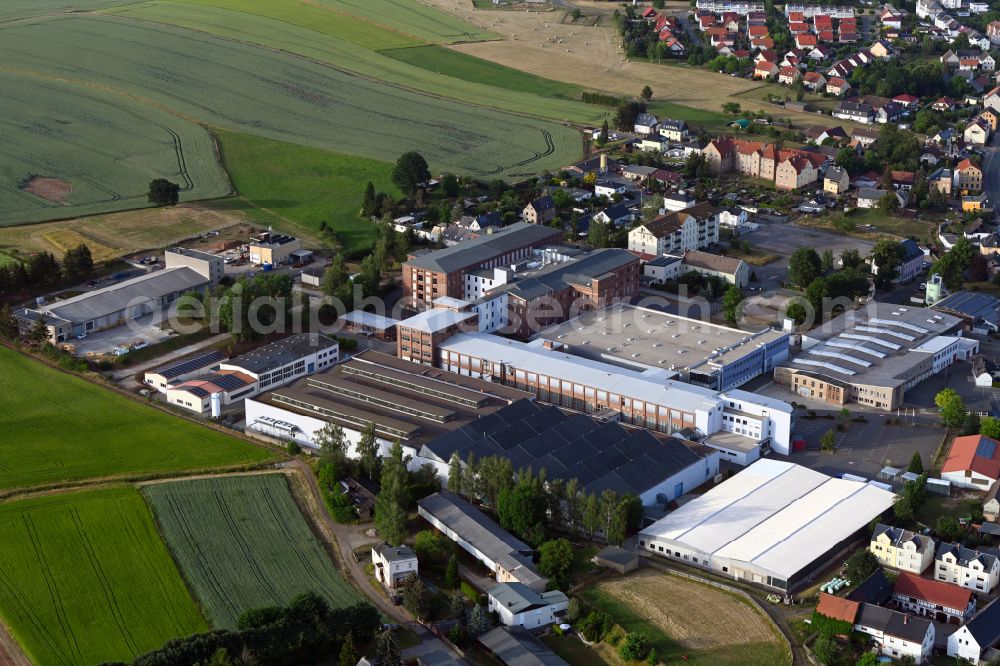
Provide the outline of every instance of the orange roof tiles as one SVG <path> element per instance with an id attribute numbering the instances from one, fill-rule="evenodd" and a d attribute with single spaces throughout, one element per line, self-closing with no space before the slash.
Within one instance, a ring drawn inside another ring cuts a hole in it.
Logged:
<path id="1" fill-rule="evenodd" d="M 962 472 L 971 470 L 993 479 L 1000 479 L 1000 443 L 988 437 L 980 435 L 956 437 L 941 472 Z M 975 166 L 966 158 L 958 164 L 957 169 L 961 170 L 970 166 Z"/>
<path id="2" fill-rule="evenodd" d="M 851 623 L 853 625 L 858 613 L 860 606 L 859 602 L 853 601 L 823 592 L 821 592 L 818 604 L 816 608 L 816 612 L 826 617 Z"/>
<path id="3" fill-rule="evenodd" d="M 895 582 L 894 593 L 900 595 L 926 601 L 949 608 L 964 611 L 972 598 L 972 591 L 956 585 L 923 578 L 902 571 Z"/>

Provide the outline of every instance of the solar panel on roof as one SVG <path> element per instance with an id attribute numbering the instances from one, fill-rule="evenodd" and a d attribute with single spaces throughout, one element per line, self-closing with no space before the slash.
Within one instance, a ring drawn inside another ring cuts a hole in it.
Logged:
<path id="1" fill-rule="evenodd" d="M 226 355 L 220 351 L 212 351 L 162 368 L 153 374 L 159 374 L 168 380 L 196 370 L 216 364 L 226 359 Z"/>
<path id="2" fill-rule="evenodd" d="M 211 376 L 210 381 L 224 390 L 228 391 L 232 391 L 246 386 L 246 382 L 235 375 L 226 374 L 228 375 L 217 375 Z"/>
<path id="3" fill-rule="evenodd" d="M 985 437 L 981 437 L 976 450 L 976 456 L 991 459 L 994 457 L 996 450 L 996 442 Z"/>

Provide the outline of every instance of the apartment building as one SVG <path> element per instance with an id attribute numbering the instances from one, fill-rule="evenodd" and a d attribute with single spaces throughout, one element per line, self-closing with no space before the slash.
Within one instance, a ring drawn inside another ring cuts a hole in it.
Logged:
<path id="1" fill-rule="evenodd" d="M 883 566 L 920 575 L 934 562 L 935 552 L 935 543 L 933 539 L 910 531 L 879 523 L 876 527 L 869 545 L 869 550 Z"/>
<path id="2" fill-rule="evenodd" d="M 827 160 L 825 155 L 793 149 L 780 149 L 775 144 L 725 137 L 720 137 L 711 141 L 702 152 L 713 173 L 724 173 L 735 172 L 754 178 L 758 178 L 772 182 L 780 189 L 793 190 L 818 181 L 819 169 Z"/>
<path id="3" fill-rule="evenodd" d="M 935 559 L 934 576 L 935 580 L 951 583 L 973 591 L 977 594 L 984 595 L 990 593 L 1000 581 L 1000 559 L 988 553 L 984 553 L 955 544 L 942 543 L 938 547 Z"/>
<path id="4" fill-rule="evenodd" d="M 719 214 L 723 211 L 707 203 L 702 203 L 685 209 L 660 215 L 650 222 L 640 225 L 629 231 L 628 238 L 628 248 L 630 252 L 656 257 L 665 254 L 681 255 L 688 250 L 699 250 L 719 241 Z"/>
<path id="5" fill-rule="evenodd" d="M 542 225 L 523 222 L 505 227 L 489 234 L 442 249 L 417 252 L 410 255 L 402 270 L 404 296 L 427 303 L 431 302 L 440 297 L 462 297 L 465 289 L 465 278 L 468 273 L 478 270 L 508 267 L 531 258 L 533 249 L 549 245 L 562 245 L 562 231 Z"/>
<path id="6" fill-rule="evenodd" d="M 958 163 L 955 169 L 955 173 L 956 189 L 963 193 L 974 193 L 982 190 L 983 180 L 983 174 L 982 170 L 968 159 L 964 159 Z"/>

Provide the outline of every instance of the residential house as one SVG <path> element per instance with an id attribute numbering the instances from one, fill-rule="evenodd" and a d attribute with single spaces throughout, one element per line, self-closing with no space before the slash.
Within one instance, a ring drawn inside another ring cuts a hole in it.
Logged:
<path id="1" fill-rule="evenodd" d="M 888 192 L 881 189 L 861 188 L 858 193 L 857 198 L 859 208 L 874 208 L 878 207 L 881 201 Z"/>
<path id="2" fill-rule="evenodd" d="M 935 554 L 935 542 L 928 537 L 911 531 L 879 523 L 875 528 L 869 544 L 869 550 L 883 566 L 919 575 L 933 563 Z"/>
<path id="3" fill-rule="evenodd" d="M 385 542 L 381 542 L 371 548 L 371 559 L 374 569 L 375 578 L 391 591 L 397 590 L 404 581 L 410 576 L 418 573 L 418 560 L 415 552 L 408 545 L 392 546 Z"/>
<path id="4" fill-rule="evenodd" d="M 853 626 L 860 610 L 861 602 L 838 596 L 825 592 L 820 592 L 818 603 L 815 610 L 819 614 L 831 619 L 841 621 L 849 624 Z"/>
<path id="5" fill-rule="evenodd" d="M 888 40 L 884 39 L 881 39 L 874 43 L 868 50 L 875 58 L 886 59 L 893 57 L 894 51 Z"/>
<path id="6" fill-rule="evenodd" d="M 894 659 L 910 658 L 915 664 L 923 663 L 929 659 L 934 646 L 935 634 L 935 624 L 927 619 L 911 617 L 905 613 L 871 604 L 866 603 L 861 605 L 859 614 L 854 624 L 855 630 L 870 636 L 877 645 L 881 654 Z"/>
<path id="7" fill-rule="evenodd" d="M 976 599 L 970 590 L 948 583 L 919 577 L 902 571 L 894 584 L 893 599 L 901 610 L 929 618 L 935 621 L 945 623 L 962 624 L 970 618 L 976 607 Z"/>
<path id="8" fill-rule="evenodd" d="M 512 627 L 522 627 L 526 629 L 534 629 L 555 623 L 558 619 L 557 614 L 565 611 L 568 605 L 568 597 L 562 592 L 557 590 L 538 592 L 521 583 L 499 583 L 487 591 L 489 612 L 497 612 L 502 625 Z"/>
<path id="9" fill-rule="evenodd" d="M 892 101 L 898 104 L 905 109 L 909 109 L 917 107 L 919 104 L 919 98 L 913 95 L 907 94 L 901 94 L 892 98 Z"/>
<path id="10" fill-rule="evenodd" d="M 556 214 L 556 207 L 553 200 L 550 196 L 543 196 L 527 204 L 522 212 L 522 217 L 525 222 L 536 224 L 546 225 L 554 219 Z"/>
<path id="11" fill-rule="evenodd" d="M 963 663 L 977 664 L 985 663 L 984 654 L 996 646 L 1000 638 L 1000 603 L 993 601 L 967 623 L 947 638 L 947 655 L 958 659 Z"/>
<path id="12" fill-rule="evenodd" d="M 849 176 L 846 169 L 838 167 L 831 166 L 826 171 L 824 175 L 824 182 L 823 187 L 824 191 L 831 194 L 838 195 L 846 193 L 850 187 Z"/>
<path id="13" fill-rule="evenodd" d="M 830 47 L 824 44 L 821 44 L 814 47 L 808 52 L 807 56 L 810 60 L 821 61 L 828 59 L 833 51 Z"/>
<path id="14" fill-rule="evenodd" d="M 980 192 L 982 193 L 963 196 L 961 202 L 963 212 L 968 212 L 977 213 L 992 210 L 992 204 L 988 196 L 985 192 Z"/>
<path id="15" fill-rule="evenodd" d="M 871 105 L 861 103 L 846 101 L 842 101 L 832 113 L 833 117 L 848 120 L 852 120 L 864 124 L 869 124 L 873 122 L 875 113 Z"/>
<path id="16" fill-rule="evenodd" d="M 973 145 L 985 145 L 989 138 L 990 133 L 987 121 L 981 121 L 977 118 L 972 119 L 963 132 L 963 138 L 966 144 Z"/>
<path id="17" fill-rule="evenodd" d="M 1000 111 L 991 108 L 987 108 L 978 114 L 977 118 L 982 121 L 985 121 L 989 127 L 990 133 L 997 131 L 998 127 L 1000 124 Z"/>
<path id="18" fill-rule="evenodd" d="M 816 91 L 821 91 L 825 87 L 827 82 L 825 77 L 821 73 L 809 71 L 805 73 L 802 78 L 804 86 L 808 89 Z"/>
<path id="19" fill-rule="evenodd" d="M 798 48 L 811 48 L 819 44 L 819 39 L 817 35 L 806 33 L 795 35 L 795 43 Z"/>
<path id="20" fill-rule="evenodd" d="M 877 123 L 884 124 L 892 122 L 897 122 L 903 113 L 903 108 L 898 104 L 891 101 L 877 108 L 874 118 Z"/>
<path id="21" fill-rule="evenodd" d="M 914 278 L 923 273 L 927 266 L 927 261 L 926 256 L 923 251 L 916 242 L 911 239 L 905 239 L 899 243 L 902 250 L 902 257 L 897 272 L 896 282 L 904 282 Z M 873 262 L 873 272 L 877 273 L 877 269 Z"/>
<path id="22" fill-rule="evenodd" d="M 697 250 L 717 242 L 719 234 L 718 210 L 707 203 L 702 203 L 691 208 L 658 216 L 654 220 L 637 226 L 628 232 L 628 249 L 632 252 L 644 255 L 659 256 L 665 254 L 681 255 L 688 250 Z"/>
<path id="23" fill-rule="evenodd" d="M 826 88 L 826 92 L 836 96 L 841 97 L 851 88 L 851 84 L 846 79 L 839 76 L 830 76 L 827 81 Z"/>
<path id="24" fill-rule="evenodd" d="M 681 273 L 682 261 L 681 257 L 670 255 L 662 255 L 643 264 L 643 275 L 655 284 L 662 284 L 668 281 L 676 279 Z"/>
<path id="25" fill-rule="evenodd" d="M 928 186 L 936 188 L 946 196 L 950 196 L 952 192 L 953 177 L 952 170 L 947 168 L 938 168 L 928 176 Z"/>
<path id="26" fill-rule="evenodd" d="M 1000 476 L 1000 442 L 984 435 L 967 435 L 962 437 L 956 437 L 952 443 L 951 448 L 941 470 L 941 478 L 949 482 L 956 488 L 968 488 L 986 491 Z"/>
<path id="27" fill-rule="evenodd" d="M 776 63 L 762 60 L 755 64 L 753 75 L 755 79 L 768 79 L 778 75 L 779 69 Z"/>
<path id="28" fill-rule="evenodd" d="M 685 251 L 682 258 L 681 273 L 692 271 L 708 277 L 717 277 L 742 289 L 749 283 L 750 268 L 743 260 L 695 250 Z"/>
<path id="29" fill-rule="evenodd" d="M 981 595 L 989 594 L 1000 581 L 1000 559 L 993 555 L 984 553 L 955 544 L 942 543 L 938 546 L 935 558 L 934 576 L 936 580 L 954 584 L 970 590 Z"/>
<path id="30" fill-rule="evenodd" d="M 820 126 L 810 126 L 806 132 L 806 136 L 810 143 L 819 145 L 825 143 L 828 139 L 837 143 L 842 143 L 848 141 L 848 136 L 841 126 L 828 127 Z"/>
<path id="31" fill-rule="evenodd" d="M 945 112 L 949 112 L 955 108 L 955 100 L 945 96 L 943 96 L 931 104 L 931 109 L 936 111 Z"/>
<path id="32" fill-rule="evenodd" d="M 674 212 L 690 208 L 696 205 L 697 201 L 694 197 L 686 193 L 678 192 L 673 193 L 666 193 L 662 195 L 664 210 Z"/>
<path id="33" fill-rule="evenodd" d="M 610 206 L 599 212 L 594 214 L 592 219 L 599 222 L 612 225 L 615 227 L 621 227 L 629 225 L 633 221 L 634 216 L 631 210 L 625 204 L 619 203 Z"/>
<path id="34" fill-rule="evenodd" d="M 859 145 L 863 148 L 867 148 L 877 140 L 879 135 L 879 130 L 875 128 L 858 128 L 851 131 L 851 145 Z"/>
<path id="35" fill-rule="evenodd" d="M 616 195 L 624 195 L 626 191 L 626 184 L 618 180 L 607 178 L 596 180 L 594 194 L 599 197 L 602 196 L 612 198 Z"/>
<path id="36" fill-rule="evenodd" d="M 669 145 L 669 141 L 666 137 L 659 134 L 647 134 L 642 137 L 638 144 L 638 148 L 644 152 L 652 152 L 658 154 L 662 154 Z"/>
<path id="37" fill-rule="evenodd" d="M 804 187 L 817 181 L 819 173 L 814 160 L 804 155 L 796 155 L 789 156 L 779 163 L 775 170 L 775 188 L 786 190 L 794 190 Z M 821 155 L 816 155 L 818 161 L 825 161 L 825 157 Z"/>
<path id="38" fill-rule="evenodd" d="M 634 132 L 637 134 L 643 135 L 655 133 L 658 122 L 656 116 L 648 113 L 642 113 L 636 117 L 634 125 Z"/>
<path id="39" fill-rule="evenodd" d="M 665 119 L 659 123 L 658 130 L 661 135 L 672 141 L 678 142 L 687 139 L 689 133 L 689 129 L 685 121 L 681 120 Z"/>
<path id="40" fill-rule="evenodd" d="M 778 83 L 786 85 L 791 85 L 798 81 L 802 78 L 802 73 L 797 67 L 788 66 L 779 68 Z"/>
<path id="41" fill-rule="evenodd" d="M 982 190 L 983 180 L 983 171 L 967 158 L 961 161 L 957 164 L 955 169 L 957 190 L 964 193 L 977 193 Z"/>

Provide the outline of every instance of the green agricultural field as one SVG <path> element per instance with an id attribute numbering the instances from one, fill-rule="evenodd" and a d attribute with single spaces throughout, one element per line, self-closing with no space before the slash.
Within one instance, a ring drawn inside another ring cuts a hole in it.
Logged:
<path id="1" fill-rule="evenodd" d="M 151 179 L 166 178 L 182 185 L 182 200 L 214 198 L 230 193 L 228 180 L 220 165 L 209 133 L 199 126 L 137 100 L 56 80 L 0 71 L 0 86 L 4 91 L 4 112 L 0 116 L 0 137 L 4 138 L 0 150 L 0 226 L 70 217 L 147 206 L 146 192 Z"/>
<path id="2" fill-rule="evenodd" d="M 269 18 L 280 22 L 313 30 L 332 37 L 349 41 L 356 45 L 372 49 L 399 48 L 427 43 L 402 31 L 392 29 L 320 4 L 301 0 L 177 0 L 178 3 L 199 5 Z M 403 25 L 397 21 L 393 25 Z"/>
<path id="3" fill-rule="evenodd" d="M 141 404 L 77 377 L 60 372 L 6 348 L 0 347 L 0 412 L 3 416 L 3 436 L 0 440 L 0 489 L 18 488 L 91 478 L 191 470 L 253 463 L 269 459 L 270 454 L 263 449 Z"/>
<path id="4" fill-rule="evenodd" d="M 450 76 L 469 82 L 481 83 L 509 90 L 537 95 L 567 99 L 579 99 L 584 88 L 577 85 L 540 77 L 437 45 L 387 50 L 381 51 L 384 55 L 429 71 Z"/>
<path id="5" fill-rule="evenodd" d="M 478 41 L 496 38 L 492 33 L 475 27 L 457 17 L 415 0 L 316 0 L 321 4 L 362 17 L 385 26 L 393 26 L 408 33 L 427 40 L 441 43 L 452 43 L 462 41 Z"/>
<path id="6" fill-rule="evenodd" d="M 134 0 L 3 0 L 0 4 L 0 22 L 52 13 L 72 11 L 91 11 L 128 3 Z"/>
<path id="7" fill-rule="evenodd" d="M 213 6 L 165 0 L 153 0 L 145 3 L 125 6 L 114 10 L 115 15 L 147 21 L 153 21 L 196 30 L 228 39 L 257 44 L 319 61 L 360 75 L 433 95 L 541 118 L 585 124 L 598 124 L 612 112 L 607 108 L 559 98 L 542 96 L 551 93 L 573 96 L 579 88 L 528 74 L 517 73 L 512 82 L 522 88 L 506 89 L 499 82 L 513 80 L 504 73 L 515 71 L 461 53 L 435 49 L 451 54 L 450 64 L 463 63 L 460 73 L 442 74 L 390 56 L 403 53 L 399 51 L 383 53 L 361 47 L 348 39 L 338 37 L 336 31 L 326 32 L 326 23 L 318 20 L 304 27 L 254 13 L 230 11 Z M 491 81 L 480 81 L 472 72 L 470 63 L 486 63 Z M 517 77 L 539 84 L 545 82 L 542 90 L 524 89 Z"/>
<path id="8" fill-rule="evenodd" d="M 29 656 L 37 664 L 93 664 L 108 661 L 129 661 L 171 639 L 203 631 L 208 628 L 158 533 L 149 509 L 136 489 L 119 487 L 92 491 L 58 494 L 0 504 L 0 616 Z"/>
<path id="9" fill-rule="evenodd" d="M 270 225 L 296 233 L 318 234 L 320 221 L 325 221 L 335 229 L 344 249 L 350 252 L 371 245 L 375 237 L 374 225 L 358 217 L 366 182 L 373 181 L 377 190 L 399 195 L 391 180 L 393 164 L 330 152 L 243 134 L 219 132 L 218 138 L 225 163 L 241 200 L 248 204 L 241 208 L 247 216 L 261 225 Z M 219 206 L 231 206 L 231 200 L 217 202 Z"/>
<path id="10" fill-rule="evenodd" d="M 486 179 L 499 177 L 518 178 L 541 171 L 554 170 L 577 159 L 581 151 L 580 135 L 569 127 L 442 99 L 364 79 L 310 60 L 179 29 L 105 16 L 75 16 L 12 24 L 0 29 L 5 66 L 98 83 L 163 105 L 214 126 L 375 159 L 392 159 L 408 149 L 422 151 L 434 171 L 452 171 Z"/>
<path id="11" fill-rule="evenodd" d="M 240 614 L 247 609 L 271 605 L 283 605 L 299 593 L 310 591 L 324 595 L 333 607 L 345 607 L 361 600 L 360 594 L 340 575 L 323 546 L 312 532 L 290 493 L 286 478 L 280 474 L 210 478 L 148 485 L 141 490 L 152 507 L 167 544 L 213 626 L 231 628 Z"/>

